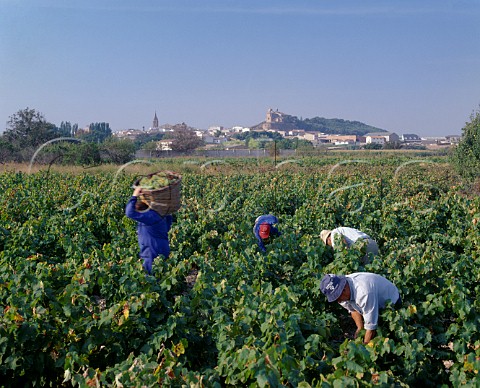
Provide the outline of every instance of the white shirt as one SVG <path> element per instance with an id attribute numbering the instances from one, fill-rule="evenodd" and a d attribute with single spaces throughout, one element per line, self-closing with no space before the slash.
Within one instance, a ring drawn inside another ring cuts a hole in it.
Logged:
<path id="1" fill-rule="evenodd" d="M 346 275 L 347 281 L 350 287 L 351 296 L 349 301 L 340 302 L 341 305 L 350 312 L 357 311 L 363 316 L 364 322 L 364 328 L 368 330 L 376 330 L 378 325 L 379 309 L 384 308 L 388 299 L 394 304 L 399 298 L 399 291 L 395 285 L 381 275 L 365 272 L 360 272 Z"/>
<path id="2" fill-rule="evenodd" d="M 352 228 L 348 227 L 339 227 L 331 231 L 331 239 L 332 247 L 335 247 L 334 242 L 337 235 L 343 236 L 345 240 L 348 247 L 352 245 L 359 239 L 372 239 L 367 234 L 357 229 Z"/>

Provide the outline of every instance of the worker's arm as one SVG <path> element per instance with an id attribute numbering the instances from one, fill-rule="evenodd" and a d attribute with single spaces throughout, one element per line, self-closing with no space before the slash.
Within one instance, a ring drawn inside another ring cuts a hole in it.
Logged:
<path id="1" fill-rule="evenodd" d="M 364 328 L 363 319 L 362 315 L 358 312 L 356 311 L 352 311 L 351 314 L 351 316 L 355 323 L 357 327 L 357 329 L 355 333 L 355 337 L 357 337 L 358 333 Z"/>
<path id="2" fill-rule="evenodd" d="M 376 334 L 376 330 L 368 330 L 367 328 L 364 338 L 364 343 L 366 344 L 370 342 L 375 336 Z"/>
<path id="3" fill-rule="evenodd" d="M 361 330 L 364 329 L 363 317 L 362 316 L 359 312 L 355 311 L 354 310 L 351 314 L 352 318 L 355 322 L 357 329 L 355 333 L 355 338 L 356 338 Z M 372 340 L 375 336 L 376 334 L 376 330 L 371 330 L 367 329 L 364 338 L 364 343 L 366 344 Z"/>

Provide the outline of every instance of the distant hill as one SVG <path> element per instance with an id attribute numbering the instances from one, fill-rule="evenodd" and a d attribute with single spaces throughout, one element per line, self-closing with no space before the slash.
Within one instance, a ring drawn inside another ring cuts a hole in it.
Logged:
<path id="1" fill-rule="evenodd" d="M 308 131 L 316 131 L 328 134 L 345 134 L 362 136 L 371 132 L 387 132 L 386 130 L 357 121 L 352 121 L 334 118 L 335 119 L 329 119 L 321 117 L 317 117 L 304 119 L 299 119 L 298 117 L 279 112 L 273 112 L 276 116 L 277 122 L 269 124 L 272 129 L 302 129 Z M 262 130 L 266 121 L 265 121 L 251 128 L 255 130 Z"/>
<path id="2" fill-rule="evenodd" d="M 319 117 L 313 117 L 315 118 L 301 120 L 295 117 L 296 121 L 295 123 L 298 128 L 308 131 L 319 131 L 328 134 L 353 134 L 361 136 L 371 132 L 387 132 L 386 130 L 365 124 L 358 121 L 352 121 L 334 118 L 335 119 L 330 119 Z"/>

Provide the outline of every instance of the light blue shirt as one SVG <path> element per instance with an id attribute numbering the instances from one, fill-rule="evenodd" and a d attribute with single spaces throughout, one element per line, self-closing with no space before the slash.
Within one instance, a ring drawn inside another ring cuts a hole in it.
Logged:
<path id="1" fill-rule="evenodd" d="M 350 312 L 357 311 L 363 316 L 364 324 L 364 328 L 368 330 L 376 330 L 378 325 L 379 310 L 385 307 L 387 301 L 389 300 L 394 304 L 399 298 L 399 291 L 395 285 L 381 275 L 365 272 L 360 272 L 346 275 L 347 281 L 350 287 L 351 296 L 349 301 L 340 302 L 341 305 Z"/>
<path id="2" fill-rule="evenodd" d="M 343 238 L 346 242 L 347 246 L 349 247 L 355 243 L 359 239 L 371 239 L 371 237 L 365 233 L 357 229 L 348 227 L 339 227 L 331 231 L 331 239 L 332 247 L 334 247 L 335 241 L 336 239 Z M 341 237 L 335 237 L 339 235 Z"/>

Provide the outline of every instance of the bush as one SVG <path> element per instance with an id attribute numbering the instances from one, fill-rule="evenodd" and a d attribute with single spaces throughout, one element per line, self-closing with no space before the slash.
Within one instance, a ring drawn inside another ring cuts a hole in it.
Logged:
<path id="1" fill-rule="evenodd" d="M 466 123 L 465 127 L 462 130 L 462 138 L 452 155 L 452 163 L 460 175 L 470 181 L 473 181 L 480 177 L 480 110 L 478 110 L 470 116 L 471 121 Z"/>
<path id="2" fill-rule="evenodd" d="M 374 150 L 378 150 L 383 148 L 384 147 L 380 144 L 374 143 L 369 143 L 364 146 L 364 149 Z"/>

